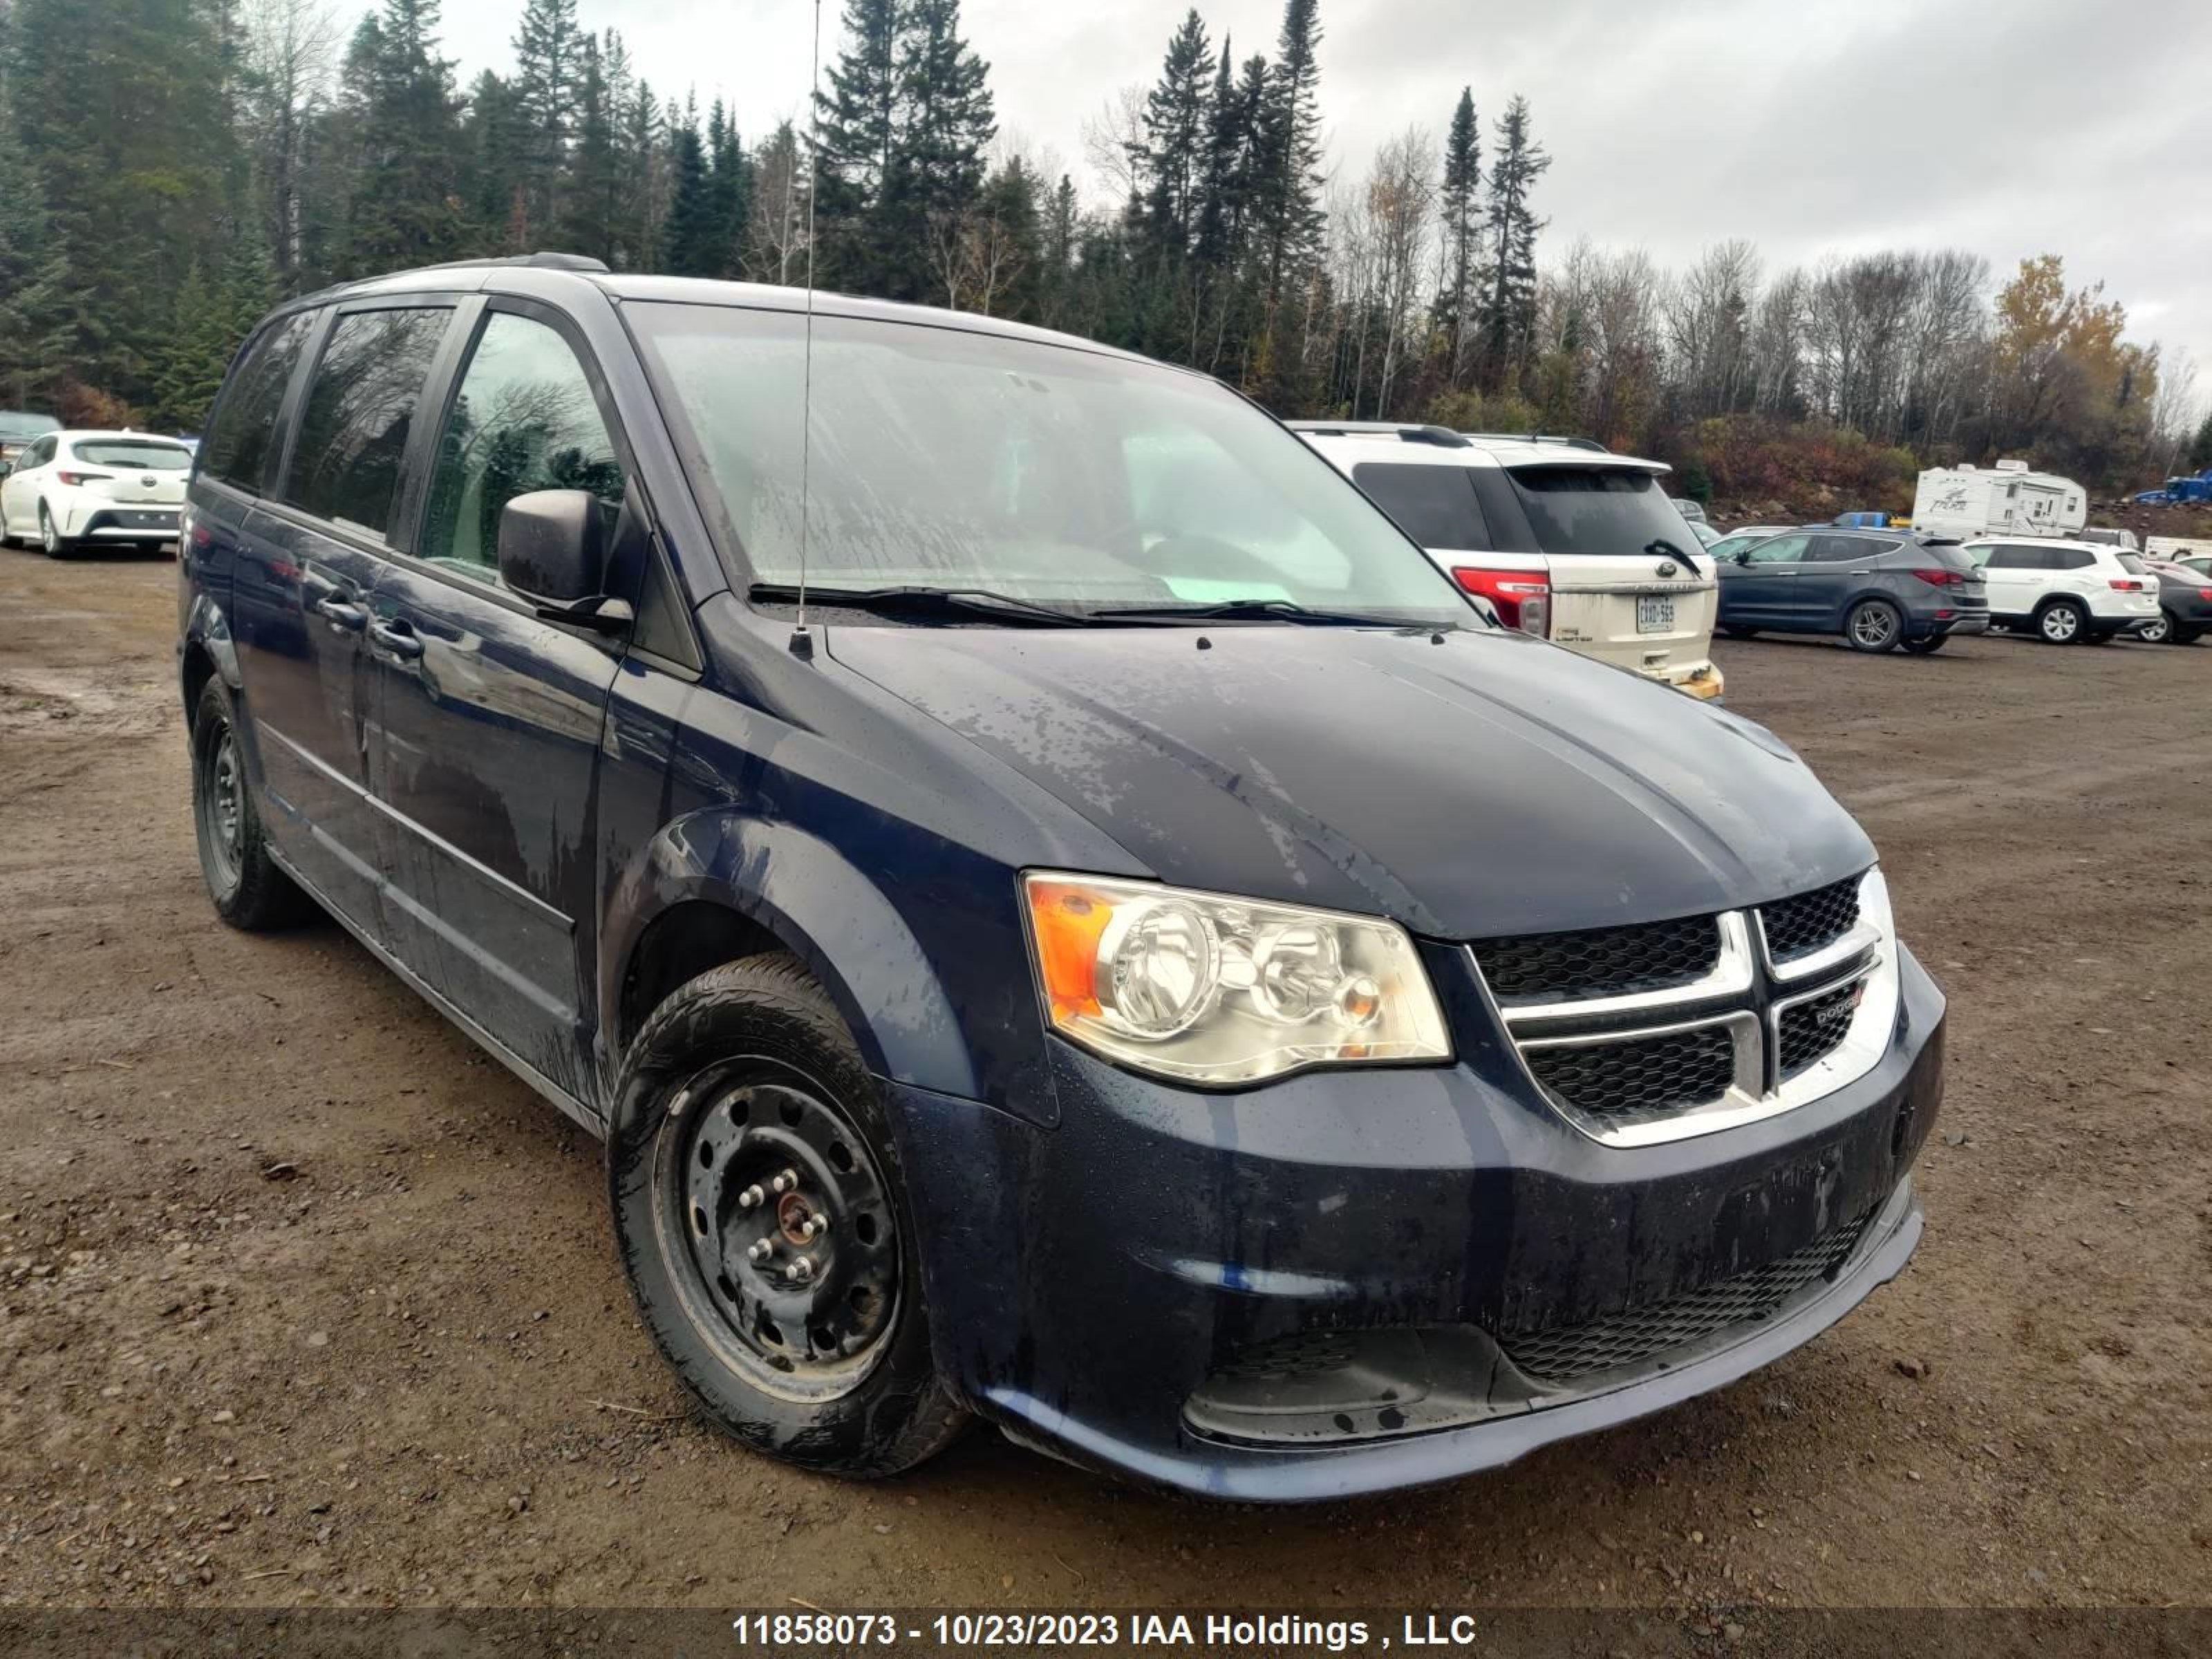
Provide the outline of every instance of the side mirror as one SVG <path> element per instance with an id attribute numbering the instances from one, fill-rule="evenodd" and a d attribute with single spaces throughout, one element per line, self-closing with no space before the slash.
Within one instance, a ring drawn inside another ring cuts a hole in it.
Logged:
<path id="1" fill-rule="evenodd" d="M 565 605 L 599 596 L 603 592 L 606 538 L 600 504 L 586 491 L 566 489 L 533 492 L 514 497 L 502 510 L 497 538 L 497 562 L 501 582 L 524 598 Z"/>
<path id="2" fill-rule="evenodd" d="M 596 498 L 582 489 L 536 491 L 514 497 L 502 510 L 498 535 L 498 566 L 501 581 L 518 596 L 532 602 L 538 617 L 608 634 L 620 634 L 635 620 L 629 601 L 604 594 L 609 540 L 605 510 Z"/>
<path id="3" fill-rule="evenodd" d="M 15 463 L 11 460 L 0 460 L 0 479 L 11 475 L 15 469 Z"/>

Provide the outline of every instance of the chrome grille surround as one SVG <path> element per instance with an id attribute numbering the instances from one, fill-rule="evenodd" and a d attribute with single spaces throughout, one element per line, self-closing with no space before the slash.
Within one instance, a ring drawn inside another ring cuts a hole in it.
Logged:
<path id="1" fill-rule="evenodd" d="M 1499 1001 L 1482 973 L 1482 944 L 1468 946 L 1486 998 L 1510 1037 L 1529 1085 L 1571 1126 L 1596 1142 L 1620 1148 L 1649 1146 L 1739 1127 L 1817 1100 L 1871 1071 L 1887 1049 L 1899 1003 L 1897 949 L 1886 884 L 1878 866 L 1859 876 L 1847 930 L 1795 957 L 1777 962 L 1767 947 L 1765 926 L 1757 908 L 1715 915 L 1721 947 L 1712 969 L 1695 981 L 1658 990 Z M 1652 1101 L 1669 1091 L 1641 1085 L 1611 1099 L 1591 1095 L 1592 1067 L 1562 1066 L 1551 1057 L 1575 1048 L 1632 1047 L 1709 1028 L 1724 1029 L 1733 1046 L 1735 1072 L 1725 1087 L 1698 1098 Z M 1784 1070 L 1784 1017 L 1847 993 L 1856 997 L 1847 1024 L 1825 1022 L 1816 1041 L 1808 1036 L 1802 1012 L 1788 1031 L 1791 1066 Z M 1572 1093 L 1552 1085 L 1571 1079 Z"/>

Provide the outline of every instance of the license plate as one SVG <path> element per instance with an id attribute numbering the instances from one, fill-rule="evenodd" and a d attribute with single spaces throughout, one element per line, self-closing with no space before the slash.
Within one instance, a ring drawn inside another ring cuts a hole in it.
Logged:
<path id="1" fill-rule="evenodd" d="M 1675 624 L 1674 599 L 1670 595 L 1638 595 L 1637 599 L 1637 630 L 1640 635 L 1671 631 Z"/>

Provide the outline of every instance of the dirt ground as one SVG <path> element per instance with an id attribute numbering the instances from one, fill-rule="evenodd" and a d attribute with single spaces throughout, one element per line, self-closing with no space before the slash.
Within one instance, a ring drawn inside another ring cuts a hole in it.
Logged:
<path id="1" fill-rule="evenodd" d="M 2212 897 L 2203 853 L 2212 778 L 2212 647 L 2055 649 L 2014 640 L 1972 641 L 1932 658 L 1863 658 L 1823 642 L 1723 644 L 1731 702 L 1799 746 L 1882 848 L 1906 936 L 1953 999 L 1949 1105 L 1920 1168 L 1929 1229 L 1908 1274 L 1807 1350 L 1717 1396 L 1484 1477 L 1390 1498 L 1298 1511 L 1215 1509 L 1132 1492 L 977 1433 L 913 1478 L 864 1488 L 786 1471 L 694 1423 L 633 1317 L 607 1232 L 596 1146 L 474 1048 L 331 925 L 273 939 L 227 931 L 203 897 L 186 807 L 186 758 L 173 687 L 173 568 L 167 561 L 49 561 L 0 551 L 0 1605 L 788 1606 L 978 1605 L 1796 1607 L 2201 1604 L 2212 1579 Z"/>

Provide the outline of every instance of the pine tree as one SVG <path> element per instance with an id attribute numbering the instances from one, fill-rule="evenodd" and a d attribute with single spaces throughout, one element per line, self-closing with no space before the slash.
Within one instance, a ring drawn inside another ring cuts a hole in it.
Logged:
<path id="1" fill-rule="evenodd" d="M 825 284 L 866 292 L 880 291 L 884 258 L 869 218 L 884 197 L 899 136 L 898 61 L 900 21 L 898 0 L 847 0 L 842 20 L 848 43 L 827 72 L 829 91 L 816 94 L 815 156 L 819 276 Z"/>
<path id="2" fill-rule="evenodd" d="M 1196 256 L 1201 264 L 1218 268 L 1228 264 L 1236 252 L 1236 234 L 1241 221 L 1241 162 L 1247 140 L 1249 111 L 1238 94 L 1232 70 L 1231 41 L 1225 34 L 1212 87 L 1208 100 L 1209 119 L 1201 185 L 1201 203 L 1196 234 Z"/>
<path id="3" fill-rule="evenodd" d="M 1144 187 L 1145 234 L 1158 246 L 1180 256 L 1188 250 L 1197 232 L 1209 155 L 1211 47 L 1200 15 L 1193 8 L 1170 39 L 1159 81 L 1148 94 L 1143 121 L 1143 138 L 1133 155 Z"/>
<path id="4" fill-rule="evenodd" d="M 488 69 L 481 73 L 471 89 L 463 135 L 463 195 L 473 235 L 484 248 L 508 254 L 526 252 L 530 227 L 520 182 L 525 145 L 517 88 Z"/>
<path id="5" fill-rule="evenodd" d="M 666 223 L 663 268 L 674 275 L 708 277 L 719 274 L 720 253 L 706 149 L 696 123 L 695 111 L 687 111 L 684 118 L 674 125 L 672 145 L 673 193 Z"/>
<path id="6" fill-rule="evenodd" d="M 1080 223 L 1079 198 L 1071 177 L 1064 173 L 1053 193 L 1042 229 L 1042 266 L 1039 279 L 1038 319 L 1052 327 L 1066 327 L 1073 289 L 1076 276 L 1076 248 Z"/>
<path id="7" fill-rule="evenodd" d="M 0 118 L 0 406 L 34 410 L 45 404 L 72 343 L 71 310 L 67 296 L 68 269 L 65 252 L 54 236 L 41 183 L 9 122 Z"/>
<path id="8" fill-rule="evenodd" d="M 576 0 L 526 0 L 514 44 L 516 58 L 514 84 L 522 141 L 520 177 L 526 210 L 532 225 L 550 230 L 562 222 L 562 191 L 574 130 L 572 115 L 586 38 L 578 22 Z"/>
<path id="9" fill-rule="evenodd" d="M 1317 51 L 1321 37 L 1316 0 L 1287 0 L 1277 61 L 1271 70 L 1259 122 L 1261 172 L 1256 181 L 1265 248 L 1265 301 L 1271 313 L 1283 306 L 1286 289 L 1298 283 L 1319 253 L 1324 224 L 1321 202 L 1321 118 L 1319 110 Z"/>
<path id="10" fill-rule="evenodd" d="M 343 264 L 348 274 L 382 271 L 452 258 L 467 251 L 471 240 L 465 204 L 459 194 L 462 133 L 450 62 L 437 56 L 440 0 L 386 0 L 374 27 L 357 33 L 347 70 L 358 105 L 362 171 L 348 217 L 349 242 Z"/>
<path id="11" fill-rule="evenodd" d="M 706 149 L 708 173 L 708 199 L 714 270 L 709 274 L 734 277 L 738 272 L 750 203 L 750 185 L 748 167 L 733 120 L 719 98 L 710 109 Z"/>
<path id="12" fill-rule="evenodd" d="M 1474 325 L 1480 219 L 1478 197 L 1480 183 L 1480 129 L 1470 87 L 1464 89 L 1453 113 L 1445 144 L 1440 203 L 1443 246 L 1443 279 L 1436 306 L 1436 319 L 1445 346 L 1447 383 L 1455 389 L 1462 385 Z"/>
<path id="13" fill-rule="evenodd" d="M 1505 388 L 1516 375 L 1534 331 L 1536 298 L 1535 240 L 1543 225 L 1528 205 L 1533 185 L 1551 163 L 1547 153 L 1530 136 L 1527 100 L 1516 95 L 1496 125 L 1497 150 L 1489 177 L 1486 237 L 1490 264 L 1483 326 L 1485 390 Z"/>
<path id="14" fill-rule="evenodd" d="M 917 262 L 910 252 L 916 245 L 935 253 L 962 235 L 980 200 L 984 171 L 983 152 L 997 131 L 987 68 L 959 34 L 959 0 L 908 0 L 901 13 L 896 90 L 902 119 L 877 212 L 878 241 L 895 255 L 885 268 L 883 294 L 896 299 L 934 298 L 943 280 L 932 258 Z"/>
<path id="15" fill-rule="evenodd" d="M 615 265 L 623 270 L 654 269 L 662 248 L 670 174 L 665 124 L 660 106 L 650 83 L 640 79 L 623 107 L 617 141 L 626 210 L 622 219 Z"/>
<path id="16" fill-rule="evenodd" d="M 2201 470 L 2212 468 L 2212 414 L 2208 414 L 2204 422 L 2200 426 L 2190 447 L 2187 463 L 2192 469 Z M 0 242 L 0 246 L 4 246 L 4 242 Z"/>
<path id="17" fill-rule="evenodd" d="M 580 52 L 576 100 L 575 140 L 562 192 L 566 205 L 558 240 L 562 248 L 614 263 L 624 210 L 621 158 L 617 145 L 617 113 L 599 41 L 586 35 Z"/>

